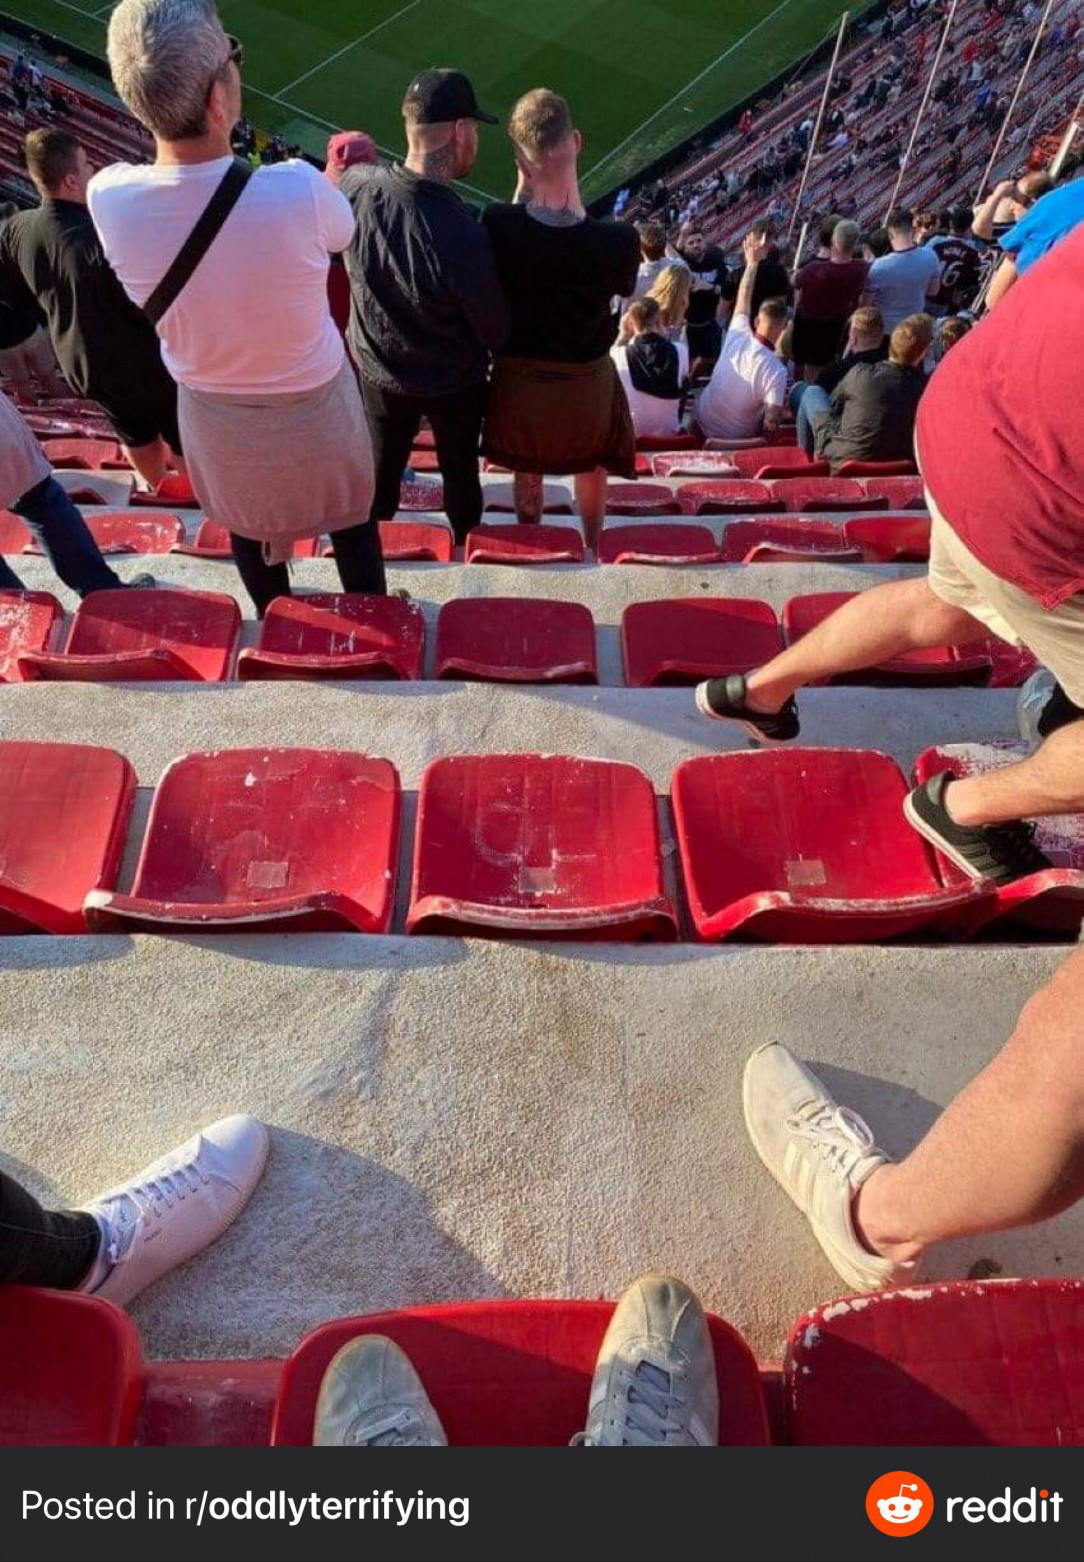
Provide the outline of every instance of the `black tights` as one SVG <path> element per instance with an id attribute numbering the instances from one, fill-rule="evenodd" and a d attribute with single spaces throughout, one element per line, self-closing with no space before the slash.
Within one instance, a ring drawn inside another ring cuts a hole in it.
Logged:
<path id="1" fill-rule="evenodd" d="M 81 1211 L 47 1212 L 30 1193 L 12 1178 L 0 1172 L 0 1283 L 15 1283 L 69 1290 L 76 1288 L 87 1274 L 98 1255 L 101 1242 L 100 1228 L 92 1215 Z"/>
<path id="2" fill-rule="evenodd" d="M 331 542 L 343 589 L 347 592 L 386 595 L 387 591 L 385 568 L 378 526 L 372 521 L 332 532 Z M 291 595 L 289 571 L 285 563 L 272 565 L 264 562 L 262 542 L 231 534 L 232 553 L 240 575 L 261 619 L 275 597 Z"/>

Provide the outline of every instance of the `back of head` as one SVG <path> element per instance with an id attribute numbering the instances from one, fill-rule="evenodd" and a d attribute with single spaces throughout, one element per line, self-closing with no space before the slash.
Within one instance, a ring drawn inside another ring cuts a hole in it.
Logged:
<path id="1" fill-rule="evenodd" d="M 908 316 L 893 331 L 890 340 L 890 357 L 892 362 L 913 367 L 918 367 L 933 341 L 933 319 L 924 312 Z"/>
<path id="2" fill-rule="evenodd" d="M 874 259 L 884 257 L 889 251 L 891 246 L 888 233 L 885 228 L 881 227 L 870 231 L 863 238 L 864 245 Z"/>
<path id="3" fill-rule="evenodd" d="M 679 263 L 664 268 L 655 279 L 646 296 L 657 303 L 665 324 L 671 327 L 678 327 L 684 323 L 690 300 L 692 287 L 692 274 L 687 266 Z"/>
<path id="4" fill-rule="evenodd" d="M 953 346 L 963 339 L 971 329 L 971 322 L 959 316 L 950 316 L 940 321 L 938 325 L 938 333 L 942 356 Z"/>
<path id="5" fill-rule="evenodd" d="M 508 123 L 508 134 L 516 150 L 536 174 L 544 179 L 548 171 L 567 171 L 568 162 L 575 161 L 577 153 L 574 128 L 568 102 L 550 89 L 536 88 L 523 95 L 514 106 Z"/>
<path id="6" fill-rule="evenodd" d="M 758 311 L 755 323 L 756 332 L 768 339 L 774 346 L 788 326 L 790 312 L 785 300 L 777 297 L 763 300 Z"/>
<path id="7" fill-rule="evenodd" d="M 123 102 L 138 120 L 157 137 L 166 141 L 196 139 L 207 132 L 207 99 L 213 83 L 228 71 L 228 40 L 212 0 L 121 0 L 109 18 L 107 53 L 114 84 Z"/>
<path id="8" fill-rule="evenodd" d="M 950 214 L 950 223 L 951 232 L 956 236 L 965 236 L 970 233 L 973 221 L 972 209 L 965 206 L 956 207 Z"/>
<path id="9" fill-rule="evenodd" d="M 896 207 L 891 210 L 887 217 L 885 225 L 891 240 L 897 240 L 909 241 L 913 236 L 914 221 L 911 210 L 905 207 Z"/>
<path id="10" fill-rule="evenodd" d="M 850 220 L 844 220 L 837 223 L 833 232 L 831 244 L 833 250 L 839 255 L 848 259 L 853 257 L 860 238 L 860 230 L 858 224 Z"/>
<path id="11" fill-rule="evenodd" d="M 831 213 L 822 219 L 818 225 L 817 232 L 817 241 L 818 247 L 827 249 L 831 246 L 834 234 L 837 227 L 843 219 L 838 213 Z"/>
<path id="12" fill-rule="evenodd" d="M 880 345 L 884 335 L 884 321 L 880 310 L 873 306 L 863 306 L 856 310 L 852 317 L 853 334 L 858 351 L 868 351 Z"/>
<path id="13" fill-rule="evenodd" d="M 758 218 L 751 225 L 750 231 L 758 243 L 773 243 L 776 237 L 776 228 L 774 222 L 768 218 Z"/>
<path id="14" fill-rule="evenodd" d="M 1039 170 L 1025 176 L 1019 183 L 1018 187 L 1021 193 L 1030 201 L 1034 203 L 1054 188 L 1054 180 L 1047 170 Z"/>
<path id="15" fill-rule="evenodd" d="M 632 303 L 626 313 L 626 319 L 633 332 L 637 334 L 649 330 L 659 323 L 661 311 L 658 301 L 652 297 L 646 296 Z"/>
<path id="16" fill-rule="evenodd" d="M 643 256 L 647 260 L 656 260 L 662 258 L 665 253 L 666 245 L 666 233 L 661 224 L 653 222 L 647 222 L 639 225 L 638 229 Z"/>
<path id="17" fill-rule="evenodd" d="M 47 127 L 28 132 L 25 143 L 25 160 L 30 177 L 39 189 L 53 195 L 60 191 L 65 181 L 78 175 L 80 166 L 79 155 L 80 144 L 74 136 L 58 129 Z"/>

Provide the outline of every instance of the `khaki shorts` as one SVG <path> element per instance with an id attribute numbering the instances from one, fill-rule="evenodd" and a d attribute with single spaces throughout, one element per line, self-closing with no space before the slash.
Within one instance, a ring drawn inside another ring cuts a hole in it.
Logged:
<path id="1" fill-rule="evenodd" d="M 1078 595 L 1047 611 L 1023 590 L 1008 583 L 982 565 L 952 530 L 927 488 L 926 498 L 932 520 L 928 585 L 938 598 L 969 613 L 1008 644 L 1028 647 L 1053 674 L 1073 703 L 1084 707 L 1084 596 Z"/>

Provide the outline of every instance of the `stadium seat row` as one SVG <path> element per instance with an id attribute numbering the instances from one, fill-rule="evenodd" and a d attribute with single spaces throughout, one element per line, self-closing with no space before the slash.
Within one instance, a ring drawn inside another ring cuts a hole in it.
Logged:
<path id="1" fill-rule="evenodd" d="M 658 802 L 649 778 L 629 764 L 557 755 L 511 754 L 450 756 L 430 763 L 421 779 L 406 930 L 411 934 L 670 942 L 690 928 L 700 939 L 806 943 L 861 943 L 913 934 L 962 939 L 1005 919 L 1054 933 L 1076 935 L 1084 905 L 1084 817 L 1040 828 L 1038 840 L 1056 866 L 1002 888 L 970 881 L 933 853 L 902 815 L 907 783 L 893 760 L 875 751 L 795 748 L 690 758 L 674 774 L 671 800 L 688 916 L 664 869 Z M 0 933 L 212 930 L 389 932 L 394 915 L 401 825 L 401 780 L 390 761 L 345 751 L 252 748 L 188 754 L 170 764 L 156 787 L 130 892 L 116 888 L 137 784 L 131 764 L 113 749 L 12 741 L 0 746 Z M 950 767 L 962 774 L 1011 761 L 1013 748 L 970 745 L 926 751 L 915 764 L 916 780 Z"/>

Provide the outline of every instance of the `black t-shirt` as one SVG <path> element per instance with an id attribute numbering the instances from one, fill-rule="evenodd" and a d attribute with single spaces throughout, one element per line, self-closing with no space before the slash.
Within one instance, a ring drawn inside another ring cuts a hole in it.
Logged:
<path id="1" fill-rule="evenodd" d="M 703 255 L 695 260 L 679 248 L 677 253 L 693 274 L 693 285 L 687 317 L 687 323 L 695 327 L 709 323 L 715 319 L 721 296 L 725 296 L 728 282 L 728 271 L 722 249 L 716 245 L 710 245 L 705 248 Z"/>
<path id="2" fill-rule="evenodd" d="M 830 396 L 850 369 L 857 364 L 884 362 L 888 356 L 888 337 L 884 336 L 878 347 L 855 353 L 845 354 L 822 369 L 814 382 Z"/>
<path id="3" fill-rule="evenodd" d="M 616 338 L 617 320 L 611 313 L 612 298 L 632 295 L 641 258 L 639 235 L 631 225 L 589 217 L 570 226 L 553 226 L 533 218 L 525 205 L 497 203 L 485 209 L 482 220 L 492 242 L 498 271 L 511 308 L 512 330 L 501 351 L 508 356 L 573 363 L 587 363 L 607 355 Z"/>
<path id="4" fill-rule="evenodd" d="M 32 336 L 44 322 L 44 318 L 33 296 L 14 276 L 3 276 L 0 280 L 0 351 L 20 346 Z"/>
<path id="5" fill-rule="evenodd" d="M 930 241 L 928 246 L 936 255 L 941 267 L 940 279 L 937 292 L 933 296 L 935 302 L 954 310 L 967 307 L 973 302 L 979 287 L 982 263 L 978 250 L 963 237 L 942 236 Z"/>
<path id="6" fill-rule="evenodd" d="M 833 471 L 845 460 L 878 461 L 912 459 L 914 450 L 914 428 L 919 401 L 928 380 L 922 369 L 889 362 L 853 366 L 839 383 L 832 397 L 830 413 L 817 431 L 816 456 L 828 460 Z"/>
<path id="7" fill-rule="evenodd" d="M 789 305 L 793 300 L 794 290 L 787 270 L 778 259 L 778 252 L 774 247 L 766 259 L 759 264 L 754 282 L 751 311 L 751 318 L 755 319 L 757 313 L 765 300 L 778 298 Z"/>

